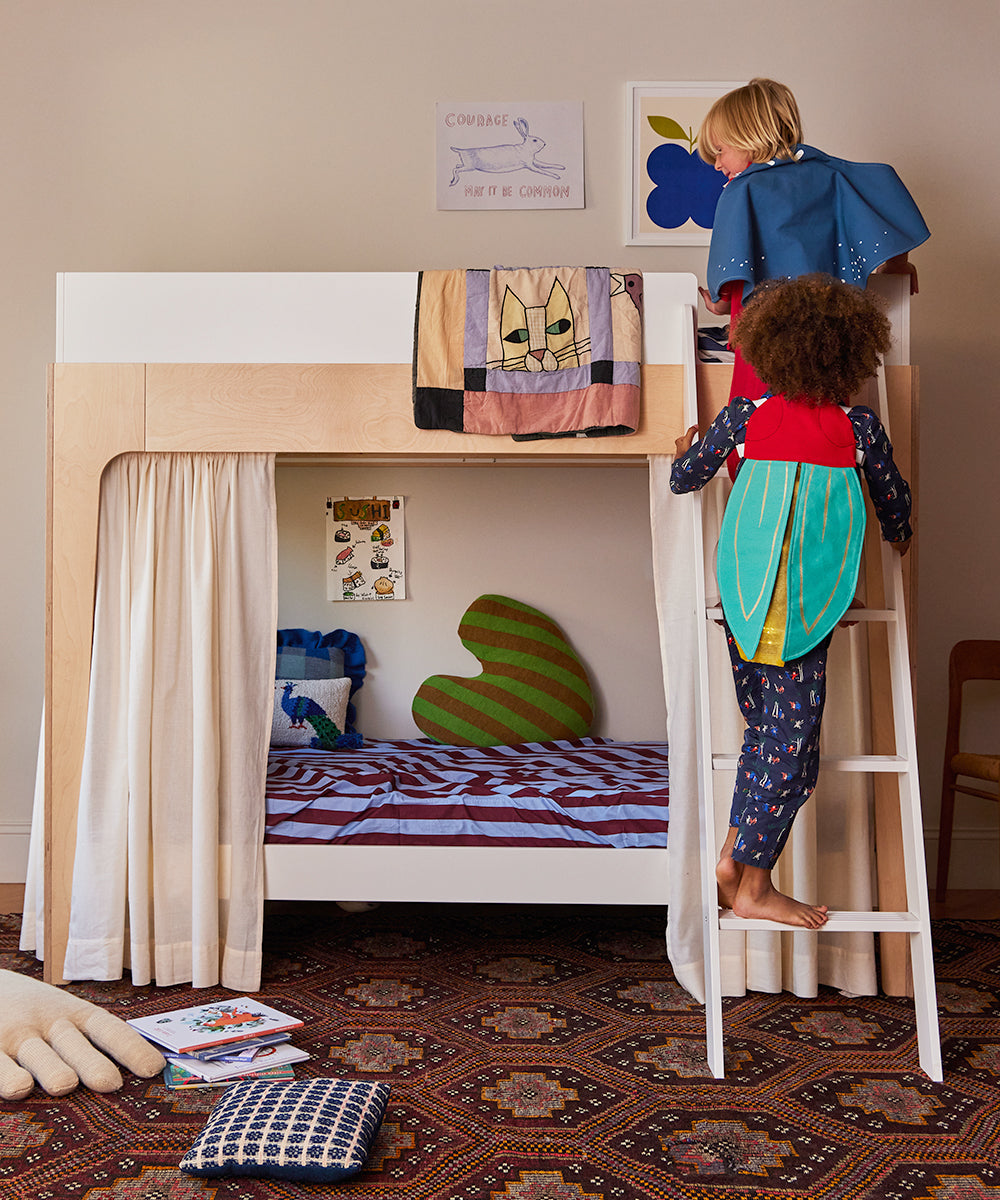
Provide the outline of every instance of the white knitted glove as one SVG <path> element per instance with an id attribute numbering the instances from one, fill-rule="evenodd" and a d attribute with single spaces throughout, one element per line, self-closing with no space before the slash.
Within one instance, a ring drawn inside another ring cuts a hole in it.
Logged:
<path id="1" fill-rule="evenodd" d="M 31 1092 L 36 1082 L 48 1095 L 61 1096 L 73 1091 L 79 1083 L 97 1092 L 111 1092 L 121 1087 L 123 1079 L 115 1064 L 94 1046 L 108 1052 L 115 1060 L 137 1075 L 150 1078 L 165 1067 L 165 1060 L 155 1048 L 121 1019 L 93 1004 L 52 985 L 6 970 L 0 970 L 0 1097 L 6 1100 L 20 1100 Z"/>

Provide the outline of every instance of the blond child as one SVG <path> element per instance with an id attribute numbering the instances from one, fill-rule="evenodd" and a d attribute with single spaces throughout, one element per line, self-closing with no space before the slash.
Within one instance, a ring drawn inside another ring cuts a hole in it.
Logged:
<path id="1" fill-rule="evenodd" d="M 863 288 L 871 272 L 909 274 L 912 294 L 917 291 L 917 274 L 907 255 L 930 236 L 926 224 L 904 185 L 890 166 L 876 163 L 856 163 L 831 157 L 804 143 L 798 106 L 788 86 L 769 79 L 757 78 L 717 99 L 702 122 L 697 141 L 700 156 L 725 174 L 728 181 L 717 204 L 707 268 L 707 288 L 700 289 L 706 307 L 716 315 L 730 314 L 734 320 L 756 286 L 765 280 L 821 272 Z M 731 396 L 761 397 L 763 385 L 737 349 Z"/>

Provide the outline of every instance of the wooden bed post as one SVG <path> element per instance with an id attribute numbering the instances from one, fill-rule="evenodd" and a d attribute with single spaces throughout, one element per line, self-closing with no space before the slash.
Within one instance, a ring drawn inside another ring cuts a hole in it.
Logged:
<path id="1" fill-rule="evenodd" d="M 899 781 L 894 775 L 873 775 L 876 863 L 880 909 L 887 910 L 907 909 L 906 882 L 901 868 L 903 847 Z M 889 428 L 897 466 L 911 485 L 916 514 L 918 489 L 918 369 L 902 365 L 885 367 Z M 870 624 L 867 630 L 869 670 L 871 738 L 872 753 L 899 754 L 905 752 L 896 746 L 893 725 L 888 634 L 885 626 Z M 889 996 L 913 996 L 913 983 L 907 934 L 882 932 L 878 941 L 882 991 Z M 887 600 L 883 593 L 878 526 L 872 515 L 865 550 L 865 571 L 868 607 L 883 608 Z M 912 549 L 902 562 L 912 674 L 915 669 L 917 609 L 914 586 L 920 531 Z M 870 405 L 878 410 L 877 397 Z"/>
<path id="2" fill-rule="evenodd" d="M 45 712 L 44 978 L 60 984 L 67 940 L 78 800 L 86 723 L 92 637 L 100 481 L 107 462 L 122 452 L 144 449 L 144 365 L 117 364 L 50 368 L 48 390 Z"/>

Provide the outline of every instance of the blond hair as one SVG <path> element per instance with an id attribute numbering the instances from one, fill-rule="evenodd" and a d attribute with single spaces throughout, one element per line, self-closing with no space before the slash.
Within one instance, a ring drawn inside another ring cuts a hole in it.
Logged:
<path id="1" fill-rule="evenodd" d="M 766 162 L 776 158 L 793 158 L 796 146 L 802 141 L 801 119 L 795 97 L 786 85 L 764 78 L 754 78 L 749 83 L 722 96 L 712 105 L 699 130 L 697 147 L 700 158 L 713 165 L 719 148 L 725 145 L 745 152 L 753 163 Z"/>

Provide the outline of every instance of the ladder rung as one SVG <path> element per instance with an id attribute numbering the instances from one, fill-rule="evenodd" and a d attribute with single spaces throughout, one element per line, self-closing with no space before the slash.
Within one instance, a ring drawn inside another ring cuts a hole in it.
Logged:
<path id="1" fill-rule="evenodd" d="M 853 622 L 895 622 L 898 616 L 895 609 L 874 609 L 860 608 L 849 610 L 842 620 Z M 720 621 L 724 618 L 721 606 L 706 608 L 706 618 L 712 621 Z"/>
<path id="2" fill-rule="evenodd" d="M 918 932 L 922 929 L 920 920 L 914 913 L 890 911 L 829 911 L 827 922 L 815 932 L 843 931 L 862 932 Z M 721 931 L 791 930 L 802 932 L 803 928 L 760 918 L 742 918 L 734 915 L 728 910 L 720 910 L 718 924 Z"/>
<path id="3" fill-rule="evenodd" d="M 905 773 L 910 769 L 909 761 L 904 757 L 896 755 L 859 755 L 839 757 L 821 757 L 821 769 L 828 771 L 854 772 Z M 733 771 L 737 769 L 739 755 L 732 754 L 712 754 L 712 765 L 714 770 L 723 771 Z"/>

